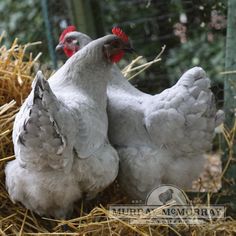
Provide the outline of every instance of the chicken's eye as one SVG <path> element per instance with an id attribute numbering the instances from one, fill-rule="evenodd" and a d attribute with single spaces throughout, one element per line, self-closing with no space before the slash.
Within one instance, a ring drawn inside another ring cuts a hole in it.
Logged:
<path id="1" fill-rule="evenodd" d="M 120 44 L 118 41 L 113 41 L 111 44 L 113 47 L 118 48 Z"/>
<path id="2" fill-rule="evenodd" d="M 71 38 L 67 38 L 66 41 L 68 43 L 72 43 L 73 39 Z"/>

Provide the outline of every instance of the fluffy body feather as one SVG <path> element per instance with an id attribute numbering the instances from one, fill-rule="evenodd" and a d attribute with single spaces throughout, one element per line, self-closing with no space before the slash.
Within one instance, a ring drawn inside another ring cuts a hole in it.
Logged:
<path id="1" fill-rule="evenodd" d="M 172 184 L 185 189 L 191 188 L 192 181 L 198 177 L 203 168 L 203 154 L 207 151 L 211 150 L 212 142 L 214 135 L 214 129 L 223 122 L 224 114 L 222 111 L 216 111 L 214 97 L 209 88 L 210 82 L 203 69 L 198 66 L 187 71 L 179 80 L 177 84 L 157 95 L 153 96 L 145 94 L 138 95 L 139 91 L 128 90 L 129 85 L 125 86 L 126 82 L 118 88 L 116 83 L 108 86 L 108 97 L 109 137 L 111 142 L 117 149 L 120 159 L 119 181 L 124 190 L 132 197 L 136 199 L 145 199 L 150 191 L 154 188 L 162 184 Z M 112 82 L 117 79 L 113 78 Z M 128 95 L 127 91 L 131 91 Z"/>
<path id="2" fill-rule="evenodd" d="M 32 86 L 32 91 L 25 101 L 15 119 L 13 131 L 13 139 L 16 159 L 7 164 L 5 171 L 6 175 L 6 185 L 11 199 L 22 203 L 29 209 L 34 211 L 41 215 L 52 216 L 58 218 L 65 218 L 73 209 L 73 203 L 84 195 L 89 199 L 94 197 L 111 183 L 116 178 L 118 171 L 118 156 L 115 150 L 109 143 L 107 137 L 108 122 L 106 110 L 107 100 L 106 89 L 107 83 L 111 78 L 111 63 L 106 60 L 103 54 L 103 43 L 115 38 L 111 35 L 92 42 L 74 55 L 47 81 L 43 77 L 42 73 L 38 72 Z"/>
<path id="3" fill-rule="evenodd" d="M 207 77 L 205 71 L 199 67 L 195 67 L 187 71 L 179 80 L 176 85 L 154 96 L 141 92 L 131 85 L 123 76 L 117 66 L 113 66 L 112 71 L 113 79 L 109 82 L 107 90 L 108 99 L 109 139 L 118 152 L 120 159 L 119 182 L 124 190 L 134 199 L 145 199 L 150 191 L 154 188 L 162 184 L 173 184 L 185 189 L 190 188 L 193 180 L 198 177 L 202 169 L 203 163 L 203 154 L 211 149 L 212 141 L 215 127 L 222 123 L 224 119 L 224 115 L 223 111 L 216 111 L 214 96 L 210 89 L 210 81 Z M 73 32 L 75 38 L 80 42 L 80 36 L 76 37 L 77 32 Z"/>

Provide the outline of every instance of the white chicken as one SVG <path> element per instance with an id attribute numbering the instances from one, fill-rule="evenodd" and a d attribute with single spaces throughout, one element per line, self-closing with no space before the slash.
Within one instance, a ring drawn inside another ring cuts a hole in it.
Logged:
<path id="1" fill-rule="evenodd" d="M 13 131 L 13 140 L 16 159 L 8 163 L 5 170 L 7 190 L 12 200 L 21 202 L 27 208 L 39 214 L 59 218 L 66 218 L 73 209 L 73 203 L 84 195 L 89 199 L 95 197 L 97 193 L 101 191 L 114 181 L 118 173 L 119 158 L 115 150 L 109 143 L 107 137 L 108 124 L 106 111 L 107 101 L 106 89 L 108 81 L 112 78 L 111 73 L 112 62 L 117 61 L 117 56 L 131 50 L 129 42 L 124 40 L 118 35 L 109 35 L 92 42 L 71 57 L 47 82 L 39 71 L 32 85 L 32 91 L 25 101 L 15 119 Z"/>
<path id="2" fill-rule="evenodd" d="M 203 167 L 203 154 L 207 151 L 211 149 L 215 126 L 216 127 L 224 121 L 224 112 L 220 110 L 216 111 L 214 96 L 210 89 L 210 81 L 202 68 L 196 67 L 189 70 L 180 78 L 177 84 L 161 93 L 154 96 L 144 93 L 135 88 L 126 80 L 117 66 L 113 66 L 112 73 L 114 78 L 109 82 L 107 91 L 108 99 L 109 139 L 118 152 L 120 158 L 119 181 L 122 188 L 134 199 L 145 199 L 150 191 L 154 188 L 162 184 L 173 184 L 185 189 L 190 188 L 193 180 L 198 177 Z M 91 41 L 87 36 L 71 28 L 70 33 L 69 31 L 61 37 L 57 49 L 63 49 L 67 56 L 74 51 L 79 50 L 82 46 Z M 84 42 L 80 43 L 82 37 Z"/>

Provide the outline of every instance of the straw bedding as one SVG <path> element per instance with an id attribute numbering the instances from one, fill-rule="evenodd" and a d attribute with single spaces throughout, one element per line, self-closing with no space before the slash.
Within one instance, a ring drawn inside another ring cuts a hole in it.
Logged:
<path id="1" fill-rule="evenodd" d="M 16 39 L 8 50 L 5 46 L 0 46 L 0 235 L 32 235 L 36 234 L 49 235 L 216 235 L 215 232 L 219 235 L 228 235 L 236 233 L 236 222 L 229 218 L 227 221 L 194 226 L 182 225 L 175 226 L 167 225 L 147 226 L 149 225 L 133 225 L 119 219 L 113 218 L 107 208 L 108 204 L 129 203 L 131 202 L 121 191 L 117 183 L 115 183 L 104 192 L 99 195 L 97 199 L 91 202 L 78 202 L 74 213 L 72 219 L 66 220 L 59 220 L 42 218 L 24 208 L 21 204 L 13 204 L 10 199 L 4 185 L 5 184 L 4 175 L 4 167 L 6 163 L 14 158 L 13 147 L 11 137 L 12 128 L 15 115 L 18 111 L 20 106 L 30 91 L 31 85 L 34 75 L 33 68 L 41 54 L 34 57 L 27 51 L 33 44 L 19 45 Z M 124 69 L 123 73 L 131 78 L 152 64 L 160 60 L 160 53 L 152 62 L 146 63 L 133 67 L 141 58 L 137 58 L 128 66 Z M 3 34 L 0 38 L 0 42 L 2 42 Z"/>

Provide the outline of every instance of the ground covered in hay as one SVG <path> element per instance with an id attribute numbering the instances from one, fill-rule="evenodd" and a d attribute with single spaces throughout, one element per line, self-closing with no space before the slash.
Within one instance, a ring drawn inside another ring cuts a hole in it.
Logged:
<path id="1" fill-rule="evenodd" d="M 59 220 L 44 218 L 40 217 L 24 208 L 21 204 L 16 204 L 12 203 L 5 188 L 5 184 L 4 167 L 6 163 L 14 158 L 13 148 L 11 138 L 12 127 L 15 115 L 25 98 L 29 93 L 34 75 L 33 69 L 40 55 L 33 56 L 29 53 L 30 47 L 34 44 L 19 45 L 16 39 L 8 50 L 5 46 L 0 46 L 0 235 L 32 235 L 36 234 L 47 235 L 145 235 L 231 235 L 236 234 L 236 223 L 232 218 L 228 217 L 226 221 L 211 222 L 207 224 L 202 224 L 190 226 L 186 224 L 178 225 L 173 225 L 163 224 L 154 226 L 142 225 L 135 225 L 114 217 L 111 214 L 107 209 L 109 204 L 116 204 L 133 203 L 121 191 L 117 183 L 115 183 L 111 186 L 95 200 L 91 202 L 78 202 L 77 206 L 71 220 Z M 221 180 L 225 170 L 221 171 L 220 157 L 215 156 L 211 158 L 208 157 L 210 165 L 206 166 L 206 170 L 202 176 L 202 180 L 195 182 L 195 189 L 201 190 L 206 189 L 216 190 L 220 188 Z M 125 68 L 124 73 L 127 76 L 132 72 L 131 78 L 139 73 L 155 62 L 159 61 L 160 54 L 150 63 L 145 63 L 134 68 L 132 67 L 140 58 L 133 61 L 130 65 Z M 194 201 L 200 203 L 210 203 L 211 194 L 197 195 Z M 225 136 L 228 141 L 228 145 L 232 145 L 234 137 L 231 132 L 226 131 Z M 228 166 L 233 155 L 232 152 L 229 156 Z M 0 42 L 3 40 L 1 35 Z"/>

